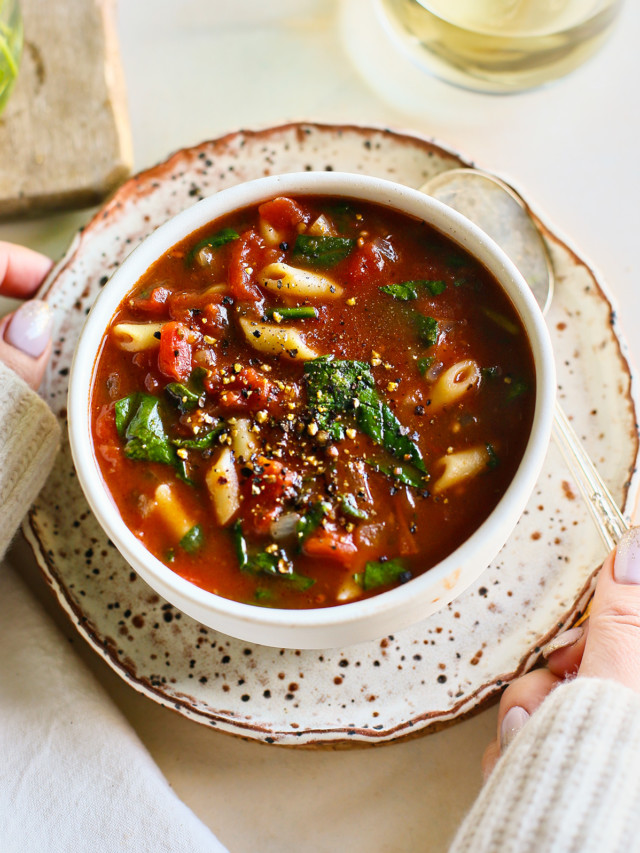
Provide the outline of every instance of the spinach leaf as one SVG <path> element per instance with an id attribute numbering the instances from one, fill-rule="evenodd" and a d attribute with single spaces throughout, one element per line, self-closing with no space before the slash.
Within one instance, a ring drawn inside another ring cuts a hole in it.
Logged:
<path id="1" fill-rule="evenodd" d="M 404 484 L 420 490 L 426 489 L 426 483 L 425 476 L 426 472 L 419 470 L 415 467 L 406 463 L 402 464 L 394 463 L 388 465 L 375 460 L 366 459 L 366 463 L 385 475 L 395 479 Z"/>
<path id="2" fill-rule="evenodd" d="M 262 573 L 283 580 L 294 586 L 295 589 L 303 591 L 309 588 L 315 583 L 314 579 L 299 574 L 294 571 L 284 551 L 280 549 L 274 553 L 270 553 L 266 551 L 259 552 L 250 558 L 245 566 L 246 570 L 255 573 Z M 285 571 L 281 571 L 283 565 L 286 567 Z"/>
<path id="3" fill-rule="evenodd" d="M 328 356 L 305 362 L 304 368 L 308 386 L 309 406 L 320 429 L 325 429 L 334 440 L 342 437 L 343 429 L 336 417 L 346 411 L 353 410 L 358 428 L 394 456 L 403 461 L 410 462 L 420 470 L 426 471 L 419 449 L 405 433 L 405 429 L 388 406 L 379 396 L 370 367 L 366 362 L 333 359 Z"/>
<path id="4" fill-rule="evenodd" d="M 182 413 L 193 410 L 198 404 L 201 395 L 192 391 L 182 383 L 174 382 L 169 384 L 165 387 L 165 391 L 170 402 Z"/>
<path id="5" fill-rule="evenodd" d="M 119 436 L 123 438 L 127 426 L 134 412 L 139 405 L 142 394 L 139 392 L 135 392 L 115 402 L 115 414 L 116 428 Z"/>
<path id="6" fill-rule="evenodd" d="M 273 319 L 274 314 L 278 314 L 281 318 L 286 320 L 303 319 L 317 319 L 318 315 L 318 311 L 314 306 L 306 306 L 288 307 L 277 307 L 267 309 L 267 318 Z"/>
<path id="7" fill-rule="evenodd" d="M 249 561 L 247 543 L 242 531 L 242 527 L 240 521 L 237 521 L 231 529 L 233 541 L 240 569 L 245 569 Z"/>
<path id="8" fill-rule="evenodd" d="M 410 571 L 405 568 L 401 561 L 397 560 L 379 561 L 370 561 L 366 563 L 364 572 L 355 575 L 356 582 L 360 584 L 365 591 L 371 590 L 397 582 L 404 583 L 411 579 L 412 575 Z"/>
<path id="9" fill-rule="evenodd" d="M 446 288 L 446 283 L 441 280 L 410 280 L 379 287 L 381 291 L 390 295 L 397 300 L 404 301 L 415 300 L 418 296 L 418 288 L 426 288 L 432 296 L 436 296 L 442 293 Z"/>
<path id="10" fill-rule="evenodd" d="M 339 502 L 342 513 L 346 516 L 360 520 L 366 520 L 368 517 L 368 513 L 358 507 L 355 498 L 352 494 L 344 494 L 339 496 Z"/>
<path id="11" fill-rule="evenodd" d="M 331 508 L 330 504 L 324 501 L 319 501 L 311 506 L 307 513 L 301 517 L 296 526 L 296 533 L 299 546 L 301 546 L 311 533 L 317 529 Z"/>
<path id="12" fill-rule="evenodd" d="M 433 364 L 435 360 L 435 356 L 429 356 L 427 357 L 422 357 L 417 359 L 417 364 L 418 370 L 422 376 L 425 376 L 428 371 Z"/>
<path id="13" fill-rule="evenodd" d="M 199 549 L 204 543 L 204 534 L 200 525 L 194 525 L 182 538 L 178 544 L 188 553 L 193 553 Z"/>
<path id="14" fill-rule="evenodd" d="M 152 395 L 140 394 L 138 402 L 125 430 L 124 435 L 126 442 L 124 449 L 125 454 L 128 458 L 174 465 L 176 461 L 175 451 L 165 430 L 159 411 L 159 400 Z"/>
<path id="15" fill-rule="evenodd" d="M 379 290 L 391 296 L 395 299 L 401 301 L 408 301 L 417 299 L 418 294 L 414 282 L 406 281 L 408 282 L 396 283 L 380 287 Z"/>
<path id="16" fill-rule="evenodd" d="M 210 431 L 194 439 L 179 438 L 170 440 L 172 444 L 179 448 L 198 450 L 203 450 L 211 447 L 216 441 L 219 436 L 227 429 L 226 424 L 223 423 L 216 426 Z"/>
<path id="17" fill-rule="evenodd" d="M 528 390 L 528 385 L 523 381 L 518 379 L 514 379 L 509 386 L 509 389 L 506 396 L 506 400 L 509 402 L 519 397 Z"/>
<path id="18" fill-rule="evenodd" d="M 355 239 L 339 237 L 305 235 L 301 234 L 296 238 L 291 257 L 302 259 L 311 266 L 328 268 L 333 267 L 348 256 L 356 244 Z"/>
<path id="19" fill-rule="evenodd" d="M 438 323 L 434 318 L 423 315 L 417 312 L 413 312 L 413 317 L 420 342 L 427 347 L 436 345 L 439 331 Z"/>
<path id="20" fill-rule="evenodd" d="M 191 266 L 198 253 L 202 248 L 208 247 L 212 249 L 216 249 L 239 238 L 239 234 L 234 230 L 230 228 L 225 228 L 220 231 L 201 240 L 189 251 L 185 258 L 185 266 Z"/>
<path id="21" fill-rule="evenodd" d="M 499 457 L 498 457 L 492 444 L 488 443 L 485 445 L 489 458 L 486 466 L 491 470 L 493 470 L 499 466 L 500 462 Z"/>

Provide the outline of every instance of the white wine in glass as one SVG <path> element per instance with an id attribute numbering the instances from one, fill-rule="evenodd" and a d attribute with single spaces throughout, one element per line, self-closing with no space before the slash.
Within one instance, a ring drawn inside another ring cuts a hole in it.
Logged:
<path id="1" fill-rule="evenodd" d="M 509 92 L 535 87 L 567 74 L 583 62 L 597 50 L 609 32 L 623 0 L 377 0 L 383 22 L 418 64 L 445 80 L 465 87 L 488 92 Z"/>

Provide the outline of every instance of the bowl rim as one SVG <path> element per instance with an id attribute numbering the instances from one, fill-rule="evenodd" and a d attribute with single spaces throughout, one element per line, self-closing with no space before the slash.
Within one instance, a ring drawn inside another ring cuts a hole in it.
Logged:
<path id="1" fill-rule="evenodd" d="M 101 290 L 84 323 L 71 364 L 68 395 L 68 427 L 72 456 L 81 487 L 95 516 L 122 555 L 149 584 L 170 600 L 167 590 L 175 592 L 176 597 L 201 612 L 206 611 L 242 626 L 278 628 L 299 632 L 348 628 L 392 611 L 399 611 L 454 576 L 457 568 L 467 562 L 483 541 L 495 541 L 494 556 L 504 545 L 535 486 L 549 443 L 555 396 L 555 370 L 549 334 L 541 312 L 529 288 L 512 261 L 485 233 L 462 215 L 415 189 L 380 178 L 345 172 L 308 171 L 268 176 L 231 186 L 190 206 L 157 228 L 130 253 Z M 105 333 L 119 304 L 151 265 L 172 246 L 202 226 L 236 210 L 283 194 L 356 197 L 419 217 L 478 259 L 496 278 L 520 315 L 532 350 L 536 376 L 536 397 L 533 418 L 524 454 L 507 489 L 489 515 L 469 537 L 439 563 L 407 583 L 365 599 L 322 608 L 299 609 L 269 608 L 233 600 L 205 590 L 180 576 L 152 554 L 125 524 L 102 477 L 91 436 L 91 390 L 95 366 Z M 442 595 L 442 606 L 452 599 Z"/>

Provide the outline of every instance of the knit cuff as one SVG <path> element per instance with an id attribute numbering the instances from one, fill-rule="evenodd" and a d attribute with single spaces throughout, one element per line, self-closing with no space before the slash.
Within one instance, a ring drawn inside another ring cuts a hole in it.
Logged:
<path id="1" fill-rule="evenodd" d="M 55 417 L 45 402 L 20 378 L 0 362 L 0 387 L 2 398 L 0 409 L 0 558 L 2 557 L 21 520 L 42 487 L 52 467 L 60 438 L 60 428 Z"/>
<path id="2" fill-rule="evenodd" d="M 640 847 L 640 695 L 614 681 L 579 677 L 556 688 L 527 722 L 500 760 L 459 831 L 449 853 L 566 853 L 573 850 L 582 853 L 627 853 Z"/>

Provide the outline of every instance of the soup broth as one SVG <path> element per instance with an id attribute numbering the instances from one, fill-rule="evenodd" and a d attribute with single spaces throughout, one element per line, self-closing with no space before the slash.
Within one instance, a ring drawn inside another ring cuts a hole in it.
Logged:
<path id="1" fill-rule="evenodd" d="M 374 595 L 423 573 L 453 551 L 484 521 L 504 494 L 524 453 L 531 427 L 535 397 L 535 375 L 529 342 L 517 312 L 493 276 L 460 247 L 420 220 L 381 205 L 337 197 L 307 196 L 277 199 L 230 214 L 193 233 L 154 263 L 122 302 L 107 331 L 95 368 L 91 404 L 95 450 L 105 482 L 126 524 L 151 553 L 184 578 L 220 596 L 263 606 L 305 608 L 332 606 Z"/>

